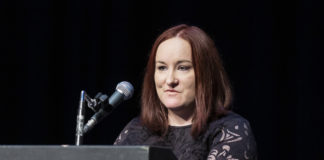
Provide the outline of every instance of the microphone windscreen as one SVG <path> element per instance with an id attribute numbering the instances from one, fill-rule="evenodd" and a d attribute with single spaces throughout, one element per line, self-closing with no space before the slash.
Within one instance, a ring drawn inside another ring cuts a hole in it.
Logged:
<path id="1" fill-rule="evenodd" d="M 128 100 L 129 99 L 133 96 L 134 88 L 130 83 L 126 81 L 123 81 L 119 83 L 118 84 L 116 88 L 116 90 L 123 94 L 124 96 L 124 100 Z"/>

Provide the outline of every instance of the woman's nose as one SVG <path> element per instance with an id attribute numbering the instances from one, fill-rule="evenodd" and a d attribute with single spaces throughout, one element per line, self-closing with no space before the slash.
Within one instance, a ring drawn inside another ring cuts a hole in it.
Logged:
<path id="1" fill-rule="evenodd" d="M 170 74 L 169 72 L 166 80 L 167 85 L 173 88 L 178 85 L 179 81 L 174 74 L 175 73 L 171 71 Z"/>

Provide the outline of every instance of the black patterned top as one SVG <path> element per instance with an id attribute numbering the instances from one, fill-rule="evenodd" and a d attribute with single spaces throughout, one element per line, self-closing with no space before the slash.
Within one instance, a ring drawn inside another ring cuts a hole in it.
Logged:
<path id="1" fill-rule="evenodd" d="M 140 124 L 139 117 L 134 118 L 123 130 L 114 143 L 116 145 L 145 145 L 169 147 L 171 148 L 173 152 L 179 160 L 202 160 L 206 159 L 211 160 L 220 160 L 227 159 L 231 160 L 252 159 L 257 159 L 257 152 L 255 140 L 248 121 L 239 115 L 233 112 L 229 112 L 227 115 L 210 123 L 208 129 L 195 140 L 191 135 L 191 125 L 178 127 L 179 126 L 170 126 L 167 135 L 164 137 L 159 136 L 151 132 L 145 127 Z"/>

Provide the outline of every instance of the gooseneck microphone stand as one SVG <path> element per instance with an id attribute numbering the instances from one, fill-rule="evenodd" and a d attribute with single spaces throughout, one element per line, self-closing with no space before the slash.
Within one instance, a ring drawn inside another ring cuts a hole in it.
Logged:
<path id="1" fill-rule="evenodd" d="M 90 98 L 84 90 L 82 90 L 80 96 L 79 106 L 77 114 L 76 133 L 75 145 L 78 146 L 82 144 L 83 142 L 83 137 L 85 133 L 84 129 L 85 111 L 85 106 L 87 103 L 87 106 L 95 112 L 98 112 L 99 108 L 100 110 L 100 105 L 105 103 L 107 101 L 108 97 L 108 96 L 99 92 L 95 97 L 94 99 Z"/>

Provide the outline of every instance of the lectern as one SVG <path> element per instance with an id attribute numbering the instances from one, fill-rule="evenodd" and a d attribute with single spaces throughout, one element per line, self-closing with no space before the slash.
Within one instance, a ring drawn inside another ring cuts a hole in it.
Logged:
<path id="1" fill-rule="evenodd" d="M 170 149 L 166 148 L 159 147 L 141 146 L 94 146 L 90 145 L 76 146 L 69 146 L 65 145 L 59 146 L 54 145 L 50 146 L 38 145 L 2 145 L 0 148 L 0 159 L 3 160 L 176 160 L 176 158 Z"/>

